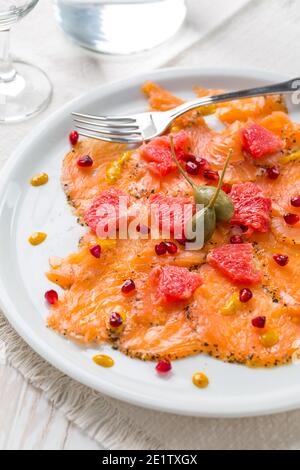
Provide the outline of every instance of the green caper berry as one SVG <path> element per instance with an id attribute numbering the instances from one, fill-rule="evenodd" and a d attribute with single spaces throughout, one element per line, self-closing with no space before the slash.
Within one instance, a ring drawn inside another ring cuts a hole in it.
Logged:
<path id="1" fill-rule="evenodd" d="M 174 148 L 173 137 L 170 135 L 170 144 L 173 157 L 178 169 L 194 190 L 194 199 L 197 204 L 201 204 L 205 206 L 202 210 L 198 211 L 193 217 L 192 222 L 192 234 L 189 226 L 187 230 L 189 240 L 193 239 L 198 219 L 202 219 L 204 223 L 204 242 L 210 240 L 213 235 L 216 228 L 217 215 L 216 214 L 216 206 L 218 202 L 218 220 L 228 221 L 233 215 L 234 208 L 233 204 L 226 194 L 221 190 L 221 186 L 224 179 L 225 173 L 232 155 L 232 149 L 230 149 L 221 174 L 217 188 L 204 186 L 196 186 L 194 182 L 187 176 L 181 167 L 177 159 Z M 208 197 L 208 192 L 211 191 L 210 197 Z"/>
<path id="2" fill-rule="evenodd" d="M 192 221 L 191 227 L 188 227 L 187 233 L 187 237 L 190 241 L 195 238 L 195 232 L 199 224 L 204 227 L 204 242 L 206 242 L 213 236 L 216 226 L 216 216 L 215 209 L 206 207 L 199 211 L 193 216 Z"/>
<path id="3" fill-rule="evenodd" d="M 234 208 L 233 204 L 231 200 L 224 191 L 220 190 L 218 196 L 214 205 L 215 213 L 216 211 L 216 216 L 218 221 L 229 221 L 232 217 L 234 212 Z M 194 196 L 196 204 L 202 204 L 205 206 L 207 206 L 217 190 L 214 186 L 207 186 L 203 185 L 198 187 L 194 192 Z"/>
<path id="4" fill-rule="evenodd" d="M 204 241 L 206 242 L 210 240 L 214 233 L 216 228 L 216 213 L 215 208 L 205 208 L 204 223 Z"/>

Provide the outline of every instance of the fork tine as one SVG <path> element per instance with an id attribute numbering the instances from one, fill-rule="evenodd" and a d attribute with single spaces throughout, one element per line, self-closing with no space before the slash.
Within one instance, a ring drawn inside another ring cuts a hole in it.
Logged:
<path id="1" fill-rule="evenodd" d="M 76 125 L 76 128 L 80 130 L 89 131 L 99 134 L 115 136 L 128 136 L 141 135 L 140 132 L 134 132 L 131 130 L 122 130 L 120 127 L 119 130 L 115 130 L 101 129 L 84 126 Z"/>
<path id="2" fill-rule="evenodd" d="M 133 117 L 121 116 L 97 116 L 73 112 L 72 115 L 76 117 L 98 121 L 102 121 L 106 122 L 108 121 L 124 123 L 136 123 L 136 119 L 132 118 Z"/>
<path id="3" fill-rule="evenodd" d="M 0 19 L 5 18 L 13 18 L 11 17 L 16 18 L 17 16 L 17 15 L 15 11 L 7 11 L 9 12 L 4 12 L 0 13 Z"/>
<path id="4" fill-rule="evenodd" d="M 82 119 L 73 118 L 73 119 L 75 123 L 92 125 L 97 127 L 97 129 L 105 128 L 118 129 L 126 129 L 137 130 L 140 128 L 136 125 L 132 124 L 109 124 L 105 122 L 101 122 L 101 124 L 96 123 L 88 120 Z"/>
<path id="5" fill-rule="evenodd" d="M 6 18 L 4 19 L 0 18 L 0 28 L 6 27 L 11 25 L 12 24 L 16 21 L 16 17 L 9 17 L 11 18 Z"/>
<path id="6" fill-rule="evenodd" d="M 134 143 L 138 143 L 142 142 L 142 138 L 125 137 L 127 138 L 118 137 L 114 137 L 110 136 L 110 137 L 99 134 L 100 135 L 93 135 L 92 133 L 88 132 L 81 132 L 80 130 L 79 134 L 82 136 L 103 141 L 115 143 L 128 143 L 126 144 Z"/>

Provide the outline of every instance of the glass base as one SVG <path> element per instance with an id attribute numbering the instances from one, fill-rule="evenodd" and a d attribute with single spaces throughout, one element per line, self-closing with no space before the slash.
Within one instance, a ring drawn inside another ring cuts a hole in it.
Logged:
<path id="1" fill-rule="evenodd" d="M 20 61 L 16 61 L 12 64 L 17 72 L 13 80 L 5 82 L 0 80 L 0 123 L 13 123 L 22 121 L 34 116 L 46 108 L 50 101 L 52 96 L 52 85 L 46 74 L 42 70 L 35 66 Z"/>

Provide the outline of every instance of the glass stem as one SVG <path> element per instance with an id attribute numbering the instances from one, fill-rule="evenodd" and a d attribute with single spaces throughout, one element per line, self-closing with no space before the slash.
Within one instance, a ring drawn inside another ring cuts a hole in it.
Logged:
<path id="1" fill-rule="evenodd" d="M 10 52 L 10 29 L 0 31 L 0 82 L 10 82 L 14 79 L 16 75 L 16 71 L 13 66 L 12 58 Z"/>

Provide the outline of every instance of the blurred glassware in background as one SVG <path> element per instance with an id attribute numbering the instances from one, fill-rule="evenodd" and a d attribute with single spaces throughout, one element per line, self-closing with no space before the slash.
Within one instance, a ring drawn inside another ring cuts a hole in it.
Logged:
<path id="1" fill-rule="evenodd" d="M 35 115 L 46 107 L 51 98 L 52 92 L 52 86 L 46 74 L 39 68 L 22 61 L 13 61 L 10 54 L 10 46 L 9 42 L 10 28 L 18 21 L 28 14 L 37 4 L 39 0 L 0 0 L 0 122 L 18 122 Z"/>
<path id="2" fill-rule="evenodd" d="M 56 13 L 60 27 L 64 32 L 80 45 L 99 52 L 113 54 L 127 54 L 139 52 L 150 49 L 164 42 L 172 37 L 182 25 L 186 15 L 186 9 L 185 0 L 54 0 Z"/>

